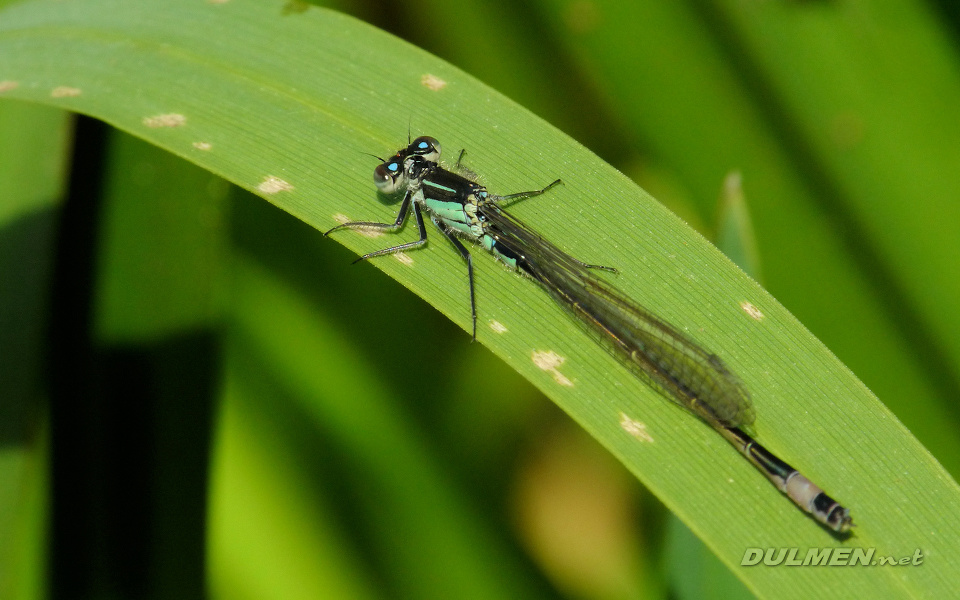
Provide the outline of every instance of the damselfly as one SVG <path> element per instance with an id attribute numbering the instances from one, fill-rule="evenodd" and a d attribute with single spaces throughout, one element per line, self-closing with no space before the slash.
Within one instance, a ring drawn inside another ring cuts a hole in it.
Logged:
<path id="1" fill-rule="evenodd" d="M 325 235 L 342 228 L 400 229 L 412 207 L 419 233 L 418 240 L 365 254 L 357 261 L 422 246 L 427 240 L 423 209 L 467 262 L 474 339 L 476 335 L 476 308 L 472 257 L 460 237 L 479 243 L 503 262 L 540 283 L 555 300 L 586 325 L 623 362 L 653 382 L 666 395 L 710 424 L 792 501 L 830 529 L 844 534 L 854 525 L 848 511 L 798 471 L 757 443 L 743 428 L 750 427 L 755 417 L 750 395 L 739 378 L 727 368 L 723 361 L 669 324 L 643 308 L 592 272 L 612 269 L 574 259 L 505 211 L 500 204 L 541 194 L 559 183 L 559 179 L 542 189 L 501 196 L 494 195 L 473 179 L 443 168 L 439 162 L 441 148 L 437 139 L 420 136 L 376 168 L 373 181 L 385 195 L 405 191 L 398 215 L 393 223 L 347 222 L 327 231 Z"/>

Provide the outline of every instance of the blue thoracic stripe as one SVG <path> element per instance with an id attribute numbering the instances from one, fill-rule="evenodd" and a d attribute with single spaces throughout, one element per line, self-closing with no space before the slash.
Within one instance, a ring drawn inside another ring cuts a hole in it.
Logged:
<path id="1" fill-rule="evenodd" d="M 423 181 L 422 185 L 442 190 L 451 194 L 456 193 L 455 189 L 445 186 L 436 183 L 431 181 Z"/>

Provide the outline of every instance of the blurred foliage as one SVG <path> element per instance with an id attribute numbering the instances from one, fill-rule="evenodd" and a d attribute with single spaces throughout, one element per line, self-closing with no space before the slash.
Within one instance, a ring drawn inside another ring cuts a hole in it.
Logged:
<path id="1" fill-rule="evenodd" d="M 56 211 L 62 191 L 65 148 L 69 138 L 68 114 L 50 108 L 5 102 L 0 107 L 0 541 L 0 598 L 35 598 L 44 594 L 44 545 L 47 540 L 48 435 L 45 404 L 44 331 L 48 326 L 56 229 Z"/>
<path id="2" fill-rule="evenodd" d="M 368 266 L 349 267 L 354 254 L 320 237 L 315 230 L 195 166 L 118 132 L 81 128 L 71 157 L 64 113 L 6 102 L 0 105 L 0 394 L 0 539 L 14 539 L 0 553 L 0 598 L 42 598 L 45 563 L 60 578 L 49 586 L 56 597 L 182 597 L 202 594 L 223 598 L 370 597 L 503 597 L 558 596 L 593 598 L 701 597 L 705 590 L 746 591 L 627 472 L 523 379 L 423 301 Z M 802 0 L 754 1 L 476 0 L 456 3 L 422 0 L 416 3 L 326 2 L 401 37 L 466 70 L 562 129 L 625 173 L 728 252 L 839 357 L 898 417 L 955 478 L 960 471 L 960 278 L 960 119 L 960 29 L 950 3 Z M 53 513 L 42 499 L 47 483 L 44 397 L 53 389 Z M 71 158 L 71 199 L 93 193 L 80 215 L 58 207 Z M 56 367 L 72 352 L 89 354 L 68 377 Z M 304 398 L 353 399 L 353 405 L 304 403 Z M 41 556 L 50 521 L 54 527 L 49 560 Z M 57 440 L 80 453 L 57 459 Z M 272 314 L 270 332 L 250 314 Z M 732 172 L 740 173 L 736 191 L 723 186 Z M 257 354 L 280 338 L 289 348 Z M 83 415 L 62 405 L 66 396 L 79 402 Z M 56 389 L 81 382 L 74 397 Z"/>

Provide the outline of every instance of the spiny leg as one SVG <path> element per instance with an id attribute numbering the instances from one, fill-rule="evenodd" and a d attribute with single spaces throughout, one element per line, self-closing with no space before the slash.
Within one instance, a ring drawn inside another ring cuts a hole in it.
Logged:
<path id="1" fill-rule="evenodd" d="M 562 183 L 562 179 L 558 179 L 541 189 L 515 193 L 503 196 L 498 196 L 496 201 L 517 200 L 540 195 L 548 191 L 557 185 Z"/>
<path id="2" fill-rule="evenodd" d="M 376 257 L 422 246 L 427 240 L 426 228 L 425 227 L 419 204 L 413 203 L 413 210 L 419 233 L 420 236 L 418 240 L 383 249 L 366 254 L 353 261 L 354 264 L 360 261 Z"/>
<path id="3" fill-rule="evenodd" d="M 586 263 L 574 258 L 574 262 L 585 268 L 590 269 L 594 269 L 601 270 L 617 274 L 620 272 L 616 268 L 600 265 Z"/>
<path id="4" fill-rule="evenodd" d="M 513 200 L 517 200 L 539 195 L 541 195 L 557 185 L 562 183 L 562 179 L 558 179 L 541 189 L 516 193 L 503 196 L 496 196 L 496 201 Z M 459 154 L 455 164 L 455 168 L 459 169 L 461 165 L 462 159 L 465 154 L 466 150 L 462 149 Z"/>
<path id="5" fill-rule="evenodd" d="M 403 224 L 409 211 L 413 193 L 408 190 L 405 195 L 402 202 L 396 219 L 394 223 L 365 222 L 349 222 L 333 227 L 322 235 L 327 236 L 335 231 L 346 228 L 370 228 L 388 230 L 398 230 Z"/>
<path id="6" fill-rule="evenodd" d="M 539 195 L 541 195 L 557 185 L 562 183 L 562 179 L 558 179 L 540 190 L 536 190 L 516 193 L 498 197 L 496 201 L 513 200 L 517 200 Z M 602 270 L 614 273 L 619 273 L 616 268 L 586 263 L 574 258 L 574 262 L 583 267 L 589 269 L 595 269 Z"/>
<path id="7" fill-rule="evenodd" d="M 441 231 L 451 242 L 467 263 L 469 288 L 473 328 L 472 339 L 476 341 L 477 323 L 477 316 L 474 285 L 474 276 L 472 260 L 472 256 L 468 250 L 451 230 L 443 226 L 435 220 L 433 221 Z"/>

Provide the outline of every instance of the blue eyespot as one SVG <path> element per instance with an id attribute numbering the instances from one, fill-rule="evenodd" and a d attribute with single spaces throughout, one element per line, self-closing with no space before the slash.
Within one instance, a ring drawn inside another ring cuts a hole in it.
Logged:
<path id="1" fill-rule="evenodd" d="M 423 141 L 421 141 L 418 145 L 419 148 L 421 149 L 425 149 L 429 147 L 429 145 L 427 142 Z"/>
<path id="2" fill-rule="evenodd" d="M 399 170 L 399 166 L 397 162 L 392 162 L 386 165 L 387 169 L 393 172 L 395 172 Z"/>

